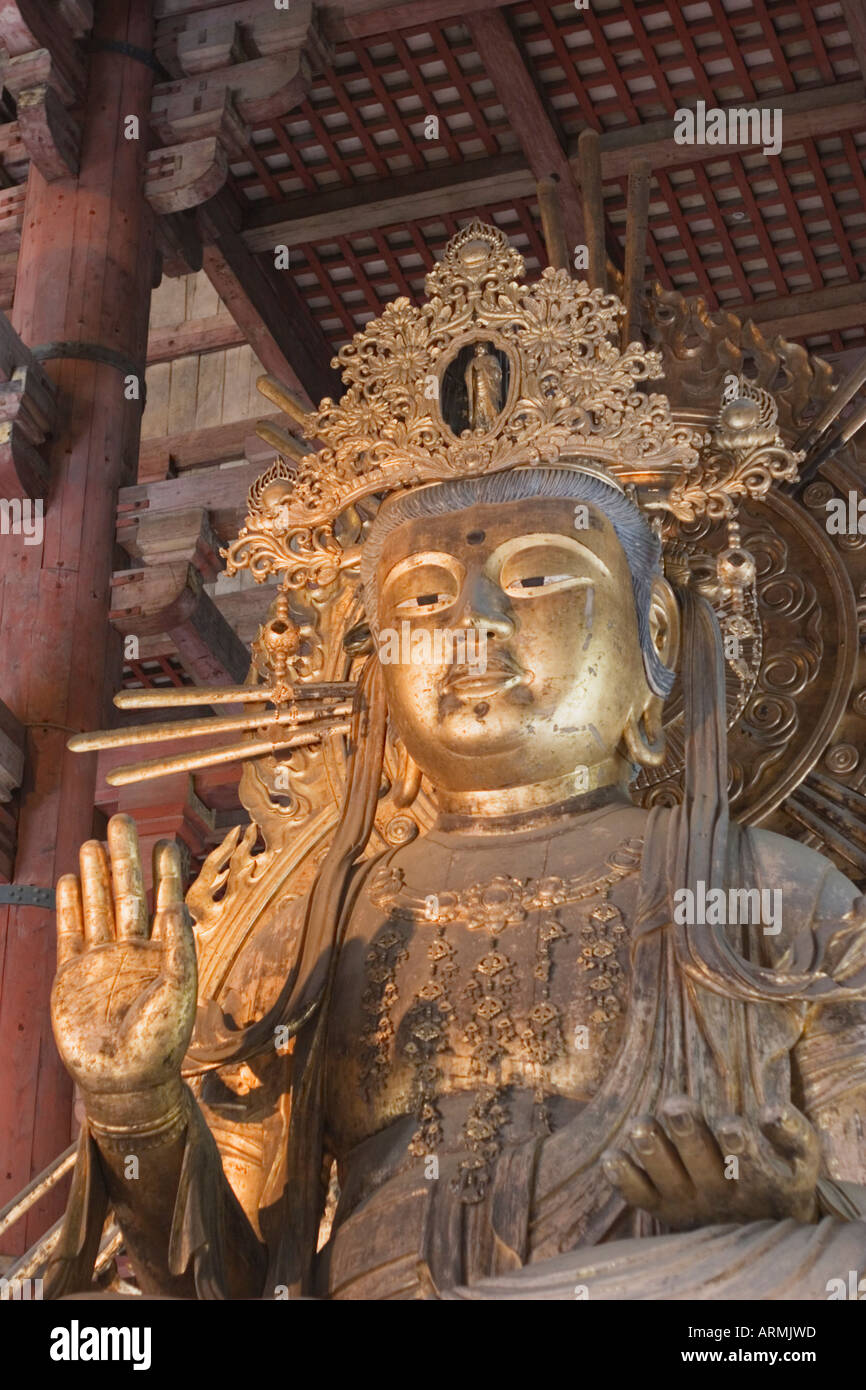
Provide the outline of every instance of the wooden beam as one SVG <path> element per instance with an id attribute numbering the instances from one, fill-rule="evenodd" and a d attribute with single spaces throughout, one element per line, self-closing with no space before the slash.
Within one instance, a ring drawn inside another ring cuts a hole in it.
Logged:
<path id="1" fill-rule="evenodd" d="M 210 353 L 241 345 L 246 342 L 245 335 L 228 312 L 197 319 L 190 319 L 175 325 L 152 328 L 148 336 L 147 365 L 163 362 L 168 362 L 187 355 Z"/>
<path id="2" fill-rule="evenodd" d="M 641 311 L 646 275 L 645 271 L 651 174 L 651 167 L 644 155 L 633 158 L 629 173 L 627 201 L 627 228 L 623 296 L 626 314 L 622 322 L 621 348 L 624 352 L 631 342 L 640 341 L 642 332 Z"/>
<path id="3" fill-rule="evenodd" d="M 489 202 L 535 196 L 536 182 L 521 153 L 473 160 L 455 166 L 449 165 L 368 182 L 315 195 L 306 194 L 251 210 L 246 217 L 243 238 L 250 251 L 273 251 L 274 245 L 299 246 L 371 229 L 381 230 L 393 225 L 405 225 L 409 210 L 412 221 L 463 211 Z"/>
<path id="4" fill-rule="evenodd" d="M 319 34 L 317 12 L 310 0 L 292 0 L 290 8 L 276 12 L 274 6 L 241 4 L 198 13 L 187 23 L 178 15 L 161 24 L 156 41 L 158 57 L 181 76 L 153 88 L 152 124 L 166 144 L 186 137 L 218 112 L 229 92 L 239 135 L 244 124 L 275 120 L 291 112 L 308 94 L 313 72 L 319 71 L 333 59 L 332 51 Z"/>
<path id="5" fill-rule="evenodd" d="M 66 178 L 78 172 L 81 140 L 80 120 L 67 108 L 80 108 L 86 88 L 86 60 L 62 11 L 44 0 L 2 0 L 0 7 L 0 41 L 5 51 L 1 64 L 3 89 L 15 100 L 19 132 L 32 161 L 47 181 Z"/>
<path id="6" fill-rule="evenodd" d="M 239 233 L 240 212 L 226 194 L 214 198 L 197 213 L 203 244 L 203 269 L 265 370 L 316 403 L 324 396 L 340 397 L 340 379 L 330 366 L 332 349 L 296 287 L 290 270 L 276 271 L 250 251 Z"/>
<path id="7" fill-rule="evenodd" d="M 866 283 L 846 284 L 798 293 L 785 297 L 761 299 L 747 305 L 739 306 L 726 303 L 721 306 L 723 310 L 733 313 L 745 320 L 750 319 L 757 324 L 764 336 L 769 338 L 779 334 L 791 339 L 855 327 L 866 324 Z"/>
<path id="8" fill-rule="evenodd" d="M 568 246 L 563 228 L 562 209 L 558 194 L 558 185 L 553 178 L 543 178 L 538 181 L 536 192 L 549 265 L 555 269 L 570 269 L 573 255 Z"/>
<path id="9" fill-rule="evenodd" d="M 599 133 L 587 127 L 579 136 L 579 148 L 580 184 L 588 254 L 589 281 L 592 286 L 607 291 L 607 261 L 605 241 L 605 222 L 603 200 Z"/>
<path id="10" fill-rule="evenodd" d="M 154 461 L 163 457 L 171 460 L 177 471 L 243 459 L 245 439 L 254 434 L 257 420 L 246 419 L 177 434 L 142 439 L 139 461 L 139 470 L 152 474 Z M 285 416 L 281 413 L 263 416 L 269 423 L 285 425 Z"/>
<path id="11" fill-rule="evenodd" d="M 200 503 L 206 497 L 208 510 L 216 515 L 227 509 L 244 505 L 248 491 L 261 471 L 255 464 L 245 463 L 234 467 L 215 466 L 187 472 L 179 476 L 146 484 L 139 484 L 123 488 L 119 491 L 117 509 L 118 527 L 141 514 L 165 511 L 174 512 Z"/>
<path id="12" fill-rule="evenodd" d="M 557 180 L 566 243 L 572 254 L 574 247 L 585 242 L 583 217 L 571 167 L 544 103 L 531 77 L 505 16 L 500 11 L 486 8 L 467 17 L 467 25 L 486 72 L 508 116 L 511 127 L 520 140 L 528 163 L 536 180 L 553 178 Z"/>
<path id="13" fill-rule="evenodd" d="M 750 109 L 780 109 L 784 115 L 782 123 L 784 146 L 787 150 L 799 140 L 835 134 L 844 130 L 862 128 L 865 120 L 866 84 L 856 80 L 747 103 Z M 637 154 L 645 155 L 654 169 L 696 165 L 724 158 L 731 153 L 757 151 L 754 145 L 678 145 L 674 139 L 675 121 L 653 121 L 639 127 L 623 127 L 600 137 L 603 179 L 610 180 L 627 177 L 631 160 Z M 569 157 L 578 173 L 578 137 L 569 142 Z M 741 101 L 727 104 L 719 109 L 741 109 L 746 103 Z"/>
<path id="14" fill-rule="evenodd" d="M 228 764 L 198 771 L 194 776 L 194 785 L 198 794 L 207 799 L 208 803 L 238 805 L 237 788 L 241 773 L 241 766 Z M 113 814 L 117 809 L 123 789 L 107 785 L 106 776 L 116 768 L 133 760 L 130 748 L 110 748 L 99 751 L 95 804 L 107 814 Z M 190 750 L 190 741 L 178 738 L 159 744 L 159 754 L 167 758 Z M 145 722 L 137 715 L 136 722 Z M 244 812 L 244 819 L 248 821 L 248 816 Z M 173 653 L 174 648 L 166 648 Z"/>

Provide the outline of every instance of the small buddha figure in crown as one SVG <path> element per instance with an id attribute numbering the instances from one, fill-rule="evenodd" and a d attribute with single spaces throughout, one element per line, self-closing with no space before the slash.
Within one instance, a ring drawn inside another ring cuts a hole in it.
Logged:
<path id="1" fill-rule="evenodd" d="M 502 370 L 497 358 L 485 343 L 477 341 L 465 372 L 469 426 L 472 430 L 487 431 L 493 428 L 502 408 Z"/>
<path id="2" fill-rule="evenodd" d="M 866 1099 L 866 913 L 855 886 L 816 852 L 775 834 L 736 826 L 728 818 L 720 630 L 706 597 L 665 577 L 659 540 L 636 502 L 599 457 L 604 445 L 464 476 L 408 478 L 401 473 L 362 540 L 358 578 L 372 646 L 358 683 L 343 811 L 331 845 L 306 893 L 258 921 L 235 954 L 219 998 L 197 998 L 195 940 L 182 898 L 176 850 L 157 847 L 153 925 L 148 920 L 134 827 L 122 816 L 109 824 L 109 858 L 95 841 L 82 848 L 81 873 L 58 884 L 59 967 L 52 1005 L 58 1047 L 84 1098 L 87 1117 L 69 1209 L 50 1277 L 54 1294 L 86 1286 L 107 1204 L 113 1204 L 142 1289 L 202 1298 L 306 1296 L 339 1299 L 572 1299 L 578 1285 L 592 1298 L 827 1298 L 828 1280 L 866 1263 L 866 1167 L 859 1138 Z M 383 781 L 383 749 L 389 724 L 437 803 L 433 827 L 378 854 L 367 851 Z M 628 795 L 635 772 L 664 758 L 663 707 L 679 668 L 685 693 L 687 761 L 683 804 L 645 812 Z M 782 914 L 681 913 L 675 903 L 683 888 L 734 904 L 779 891 Z M 317 1249 L 328 1172 L 335 1169 L 340 1191 L 327 1238 Z M 408 624 L 409 658 L 381 660 L 383 634 Z M 478 636 L 472 645 L 432 641 L 440 631 Z"/>

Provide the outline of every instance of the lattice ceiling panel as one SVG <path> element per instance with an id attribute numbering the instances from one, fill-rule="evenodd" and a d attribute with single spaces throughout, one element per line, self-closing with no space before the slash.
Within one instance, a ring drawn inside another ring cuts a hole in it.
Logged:
<path id="1" fill-rule="evenodd" d="M 326 70 L 296 114 L 276 124 L 255 126 L 251 161 L 234 169 L 238 184 L 252 202 L 269 197 L 278 199 L 373 180 L 515 150 L 520 146 L 477 55 L 459 25 L 431 32 L 407 30 L 389 40 L 339 48 L 334 68 Z M 425 136 L 425 121 L 430 114 L 438 117 L 439 129 L 436 139 Z"/>
<path id="2" fill-rule="evenodd" d="M 606 134 L 671 119 L 682 106 L 743 104 L 841 86 L 849 93 L 862 76 L 838 0 L 694 0 L 593 0 L 589 9 L 525 0 L 504 10 L 521 57 L 543 99 L 548 119 L 566 151 L 574 156 L 578 134 L 588 126 Z M 357 190 L 358 200 L 376 201 L 378 189 L 399 179 L 454 168 L 464 178 L 473 161 L 526 158 L 531 132 L 515 128 L 463 22 L 449 21 L 337 46 L 333 67 L 319 76 L 307 100 L 289 119 L 255 128 L 248 160 L 233 167 L 234 180 L 258 217 L 273 203 L 289 216 L 304 216 L 310 200 L 340 189 Z M 861 120 L 838 132 L 809 128 L 785 139 L 779 155 L 729 154 L 710 161 L 654 166 L 647 271 L 667 287 L 704 295 L 711 305 L 734 308 L 859 283 L 866 269 L 866 103 Z M 455 228 L 480 211 L 513 233 L 532 270 L 546 263 L 534 198 L 518 195 L 480 209 L 468 194 L 465 208 L 430 215 L 429 202 L 414 219 L 409 198 L 398 223 L 310 238 L 292 248 L 292 268 L 312 314 L 335 347 L 363 325 L 395 293 L 418 296 L 433 256 Z M 866 324 L 852 311 L 832 333 L 809 319 L 804 300 L 803 341 L 837 351 L 866 340 Z M 610 251 L 624 244 L 626 177 L 604 178 Z M 438 138 L 425 139 L 425 119 L 439 116 Z"/>
<path id="3" fill-rule="evenodd" d="M 813 4 L 810 0 L 698 0 L 673 4 L 652 0 L 594 0 L 588 10 L 576 11 L 572 4 L 515 7 L 516 26 L 528 60 L 567 133 L 575 133 L 585 125 L 606 130 L 671 116 L 677 107 L 703 97 L 711 106 L 754 99 L 861 76 L 838 3 Z"/>

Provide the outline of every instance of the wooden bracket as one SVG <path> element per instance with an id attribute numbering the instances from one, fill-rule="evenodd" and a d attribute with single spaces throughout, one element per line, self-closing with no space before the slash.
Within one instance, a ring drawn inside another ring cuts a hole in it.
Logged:
<path id="1" fill-rule="evenodd" d="M 80 160 L 81 128 L 64 107 L 55 89 L 45 84 L 22 90 L 19 96 L 17 111 L 21 136 L 33 162 L 48 182 L 78 173 Z"/>
<path id="2" fill-rule="evenodd" d="M 145 180 L 145 195 L 156 213 L 174 214 L 197 206 L 209 200 L 224 186 L 228 172 L 228 159 L 225 148 L 217 137 L 211 136 L 188 143 L 153 151 L 148 156 Z"/>
<path id="3" fill-rule="evenodd" d="M 155 89 L 151 110 L 151 125 L 158 138 L 168 146 L 209 136 L 217 137 L 230 158 L 238 159 L 244 156 L 250 137 L 249 127 L 242 121 L 232 97 L 231 89 L 226 85 L 219 85 L 203 90 L 193 98 L 186 94 L 171 95 L 164 85 Z"/>
<path id="4" fill-rule="evenodd" d="M 185 668 L 198 684 L 232 684 L 244 681 L 249 668 L 249 656 L 247 650 L 205 590 L 201 576 L 193 565 L 182 561 L 117 572 L 113 577 L 110 621 L 120 633 L 146 636 L 168 633 Z"/>
<path id="5" fill-rule="evenodd" d="M 63 7 L 48 7 L 43 0 L 5 0 L 0 9 L 0 39 L 8 54 L 2 62 L 2 84 L 16 101 L 18 134 L 31 160 L 49 182 L 78 172 L 82 127 L 69 111 L 81 103 L 86 91 L 86 61 L 76 40 L 83 32 L 89 15 L 92 20 L 92 5 L 65 0 Z"/>
<path id="6" fill-rule="evenodd" d="M 0 314 L 0 494 L 9 499 L 18 497 L 45 498 L 49 477 L 48 463 L 41 450 L 53 429 L 56 406 L 56 391 L 50 379 L 14 331 L 5 315 Z"/>
<path id="7" fill-rule="evenodd" d="M 199 8 L 187 14 L 179 13 L 157 20 L 155 52 L 164 69 L 178 79 L 223 70 L 230 66 L 240 67 L 248 60 L 269 58 L 304 49 L 315 72 L 333 59 L 333 52 L 322 31 L 322 13 L 308 0 L 293 0 L 289 9 L 277 10 L 256 0 L 234 0 L 234 3 Z"/>

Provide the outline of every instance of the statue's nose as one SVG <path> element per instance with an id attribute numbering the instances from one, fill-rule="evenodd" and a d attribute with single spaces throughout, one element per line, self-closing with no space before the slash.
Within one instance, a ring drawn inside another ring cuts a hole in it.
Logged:
<path id="1" fill-rule="evenodd" d="M 505 639 L 513 635 L 515 626 L 508 600 L 500 588 L 479 572 L 468 575 L 461 595 L 458 613 L 457 626 L 486 632 L 490 635 Z"/>

